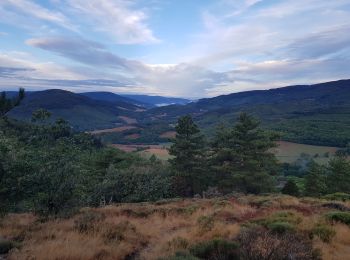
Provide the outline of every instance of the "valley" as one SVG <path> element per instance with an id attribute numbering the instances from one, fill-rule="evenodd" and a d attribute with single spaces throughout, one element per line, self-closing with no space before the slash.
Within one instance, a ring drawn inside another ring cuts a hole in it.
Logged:
<path id="1" fill-rule="evenodd" d="M 156 103 L 145 103 L 150 101 L 159 102 L 160 97 L 155 100 L 144 97 L 133 100 L 131 96 L 123 96 L 106 92 L 92 92 L 78 94 L 66 91 L 54 90 L 30 93 L 23 103 L 9 112 L 7 116 L 18 119 L 30 121 L 32 112 L 40 108 L 48 110 L 52 114 L 49 123 L 61 117 L 66 120 L 77 130 L 91 131 L 96 134 L 106 143 L 137 144 L 155 144 L 167 142 L 169 138 L 173 136 L 174 126 L 179 117 L 189 114 L 202 129 L 205 135 L 211 138 L 219 124 L 232 124 L 241 112 L 247 112 L 257 117 L 261 122 L 264 129 L 277 132 L 283 141 L 313 145 L 344 147 L 350 141 L 350 79 L 307 86 L 292 86 L 268 90 L 242 92 L 210 98 L 201 99 L 193 102 L 168 98 L 169 103 L 177 101 L 180 103 L 157 108 Z"/>

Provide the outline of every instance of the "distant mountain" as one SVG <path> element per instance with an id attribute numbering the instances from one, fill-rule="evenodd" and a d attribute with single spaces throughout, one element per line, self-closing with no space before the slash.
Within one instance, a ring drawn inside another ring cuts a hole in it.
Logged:
<path id="1" fill-rule="evenodd" d="M 144 103 L 150 104 L 157 107 L 170 105 L 175 104 L 179 105 L 183 105 L 187 104 L 191 102 L 191 100 L 182 98 L 166 97 L 160 96 L 140 95 L 121 95 L 124 97 L 138 101 Z"/>
<path id="2" fill-rule="evenodd" d="M 52 120 L 59 118 L 63 118 L 69 122 L 75 129 L 82 130 L 109 128 L 124 123 L 123 119 L 117 118 L 120 116 L 132 116 L 135 114 L 139 113 L 140 107 L 133 104 L 121 101 L 117 102 L 111 102 L 95 100 L 82 95 L 62 90 L 47 90 L 43 91 L 33 92 L 31 94 L 26 96 L 22 103 L 9 112 L 7 116 L 14 118 L 29 121 L 33 112 L 38 109 L 42 108 L 52 112 Z"/>
<path id="3" fill-rule="evenodd" d="M 139 100 L 134 99 L 130 98 L 124 96 L 109 92 L 85 92 L 81 93 L 78 93 L 84 96 L 88 97 L 95 100 L 105 101 L 114 103 L 118 103 L 121 102 L 126 103 L 133 104 L 138 106 L 147 108 L 154 107 L 152 104 L 146 103 Z"/>
<path id="4" fill-rule="evenodd" d="M 252 114 L 260 119 L 264 128 L 276 131 L 282 135 L 282 139 L 301 143 L 337 146 L 343 146 L 350 142 L 350 79 L 311 85 L 300 85 L 274 89 L 242 92 L 202 99 L 194 102 L 184 99 L 142 95 L 121 95 L 105 92 L 97 92 L 78 94 L 61 90 L 50 90 L 28 93 L 22 104 L 9 112 L 8 116 L 19 119 L 30 120 L 32 112 L 42 107 L 53 113 L 53 119 L 61 117 L 69 121 L 72 126 L 79 130 L 86 130 L 110 128 L 120 125 L 130 124 L 138 126 L 122 134 L 113 133 L 114 137 L 107 137 L 114 142 L 119 142 L 124 135 L 133 136 L 123 142 L 133 142 L 152 143 L 168 141 L 164 134 L 173 131 L 174 124 L 179 116 L 190 114 L 208 136 L 213 135 L 216 126 L 220 123 L 233 124 L 239 113 L 243 111 Z M 164 103 L 177 103 L 167 106 L 153 107 Z"/>
<path id="5" fill-rule="evenodd" d="M 239 112 L 244 111 L 252 114 L 260 118 L 265 128 L 275 130 L 281 133 L 284 139 L 303 143 L 315 144 L 336 145 L 340 146 L 344 145 L 350 141 L 350 80 L 342 80 L 312 85 L 301 85 L 267 90 L 251 91 L 230 94 L 211 98 L 201 99 L 183 106 L 175 105 L 157 108 L 146 111 L 148 115 L 143 118 L 159 118 L 159 120 L 170 122 L 175 122 L 180 115 L 191 114 L 197 122 L 208 134 L 213 133 L 215 126 L 220 122 L 234 122 Z"/>

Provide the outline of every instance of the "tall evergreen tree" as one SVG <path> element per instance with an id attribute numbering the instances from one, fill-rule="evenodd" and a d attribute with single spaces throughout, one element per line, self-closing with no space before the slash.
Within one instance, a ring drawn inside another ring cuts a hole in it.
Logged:
<path id="1" fill-rule="evenodd" d="M 229 192 L 233 189 L 251 193 L 258 193 L 273 190 L 273 179 L 270 174 L 276 169 L 277 161 L 274 154 L 268 150 L 275 147 L 276 135 L 265 132 L 259 128 L 259 121 L 245 113 L 241 113 L 235 126 L 231 128 L 220 127 L 217 132 L 213 144 L 213 167 L 217 174 L 218 184 L 221 190 L 225 192 Z"/>
<path id="2" fill-rule="evenodd" d="M 309 168 L 305 177 L 305 194 L 309 196 L 318 197 L 325 194 L 327 190 L 326 181 L 326 175 L 325 168 L 322 166 L 314 162 L 312 162 L 309 167 Z"/>
<path id="3" fill-rule="evenodd" d="M 346 158 L 345 156 L 337 156 L 330 161 L 328 167 L 329 173 L 327 177 L 327 187 L 328 193 L 340 192 L 349 193 L 350 193 L 350 163 Z"/>
<path id="4" fill-rule="evenodd" d="M 168 160 L 176 173 L 177 185 L 183 195 L 188 196 L 192 196 L 196 193 L 200 193 L 203 188 L 202 186 L 205 181 L 205 169 L 204 165 L 205 161 L 204 159 L 205 153 L 205 140 L 198 127 L 194 122 L 191 116 L 184 116 L 179 118 L 176 128 L 176 137 L 172 140 L 173 143 L 169 150 L 169 154 L 174 157 Z"/>
<path id="5" fill-rule="evenodd" d="M 22 100 L 25 96 L 25 90 L 22 88 L 20 88 L 18 94 L 18 95 L 15 99 L 11 99 L 7 98 L 6 92 L 2 92 L 0 98 L 0 116 L 2 117 L 14 107 L 19 105 Z"/>

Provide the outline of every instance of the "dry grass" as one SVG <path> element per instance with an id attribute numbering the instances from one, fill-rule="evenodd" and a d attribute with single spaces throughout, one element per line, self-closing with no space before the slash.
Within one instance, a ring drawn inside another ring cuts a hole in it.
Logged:
<path id="1" fill-rule="evenodd" d="M 163 133 L 159 136 L 162 138 L 175 138 L 176 134 L 176 132 L 174 131 L 168 131 Z"/>
<path id="2" fill-rule="evenodd" d="M 108 129 L 96 130 L 89 132 L 92 134 L 96 135 L 106 133 L 118 132 L 122 132 L 128 130 L 137 128 L 137 127 L 129 125 L 127 126 L 122 126 Z"/>
<path id="3" fill-rule="evenodd" d="M 260 219 L 268 219 L 285 212 L 293 216 L 292 220 L 299 232 L 307 234 L 313 226 L 319 223 L 331 224 L 326 222 L 324 215 L 329 209 L 322 207 L 322 201 L 299 199 L 293 197 L 273 195 L 269 196 L 243 196 L 238 198 L 220 199 L 202 199 L 163 201 L 153 203 L 119 204 L 96 209 L 90 208 L 81 209 L 80 213 L 69 219 L 53 219 L 41 223 L 38 218 L 30 214 L 11 214 L 2 219 L 0 223 L 0 236 L 21 242 L 21 248 L 10 253 L 8 259 L 111 259 L 155 259 L 171 255 L 180 250 L 185 250 L 192 245 L 200 242 L 218 238 L 233 240 L 239 235 L 242 226 Z M 314 246 L 320 248 L 324 259 L 349 259 L 350 253 L 350 227 L 339 224 L 334 224 L 335 236 L 329 243 L 322 242 L 317 236 L 313 240 Z"/>
<path id="4" fill-rule="evenodd" d="M 130 124 L 136 124 L 137 122 L 137 120 L 136 119 L 125 116 L 119 116 L 117 117 L 125 122 L 125 123 Z"/>

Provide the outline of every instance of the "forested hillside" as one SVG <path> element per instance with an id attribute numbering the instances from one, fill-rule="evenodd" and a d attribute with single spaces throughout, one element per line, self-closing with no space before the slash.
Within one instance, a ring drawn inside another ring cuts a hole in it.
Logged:
<path id="1" fill-rule="evenodd" d="M 8 114 L 9 117 L 15 118 L 21 120 L 30 121 L 33 112 L 39 109 L 44 109 L 48 111 L 52 114 L 52 121 L 61 118 L 69 122 L 70 125 L 76 130 L 85 130 L 109 128 L 123 124 L 123 120 L 117 117 L 136 113 L 141 107 L 123 100 L 119 100 L 118 102 L 111 102 L 91 99 L 87 97 L 67 91 L 59 90 L 47 90 L 45 91 L 34 92 L 27 96 L 19 106 L 11 110 Z"/>
<path id="2" fill-rule="evenodd" d="M 258 117 L 262 122 L 264 128 L 281 132 L 282 139 L 301 143 L 310 144 L 340 146 L 345 146 L 350 140 L 350 80 L 341 80 L 338 81 L 312 85 L 293 86 L 268 90 L 242 92 L 205 99 L 183 106 L 171 106 L 153 109 L 146 112 L 148 115 L 146 119 L 151 117 L 156 118 L 160 121 L 174 122 L 178 116 L 182 115 L 191 114 L 199 125 L 206 133 L 210 135 L 214 132 L 217 124 L 231 122 L 237 117 L 240 112 L 245 111 Z"/>

